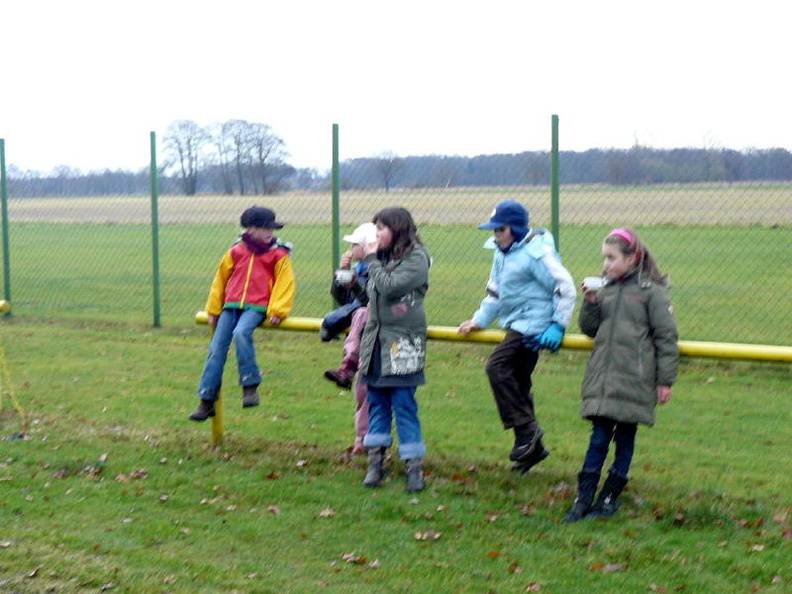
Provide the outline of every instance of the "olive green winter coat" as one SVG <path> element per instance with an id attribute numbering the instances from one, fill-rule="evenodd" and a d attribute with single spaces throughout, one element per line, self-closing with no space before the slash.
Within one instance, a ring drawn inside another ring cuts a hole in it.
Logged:
<path id="1" fill-rule="evenodd" d="M 366 286 L 369 314 L 362 336 L 360 351 L 360 368 L 364 376 L 376 369 L 376 377 L 400 376 L 405 377 L 415 377 L 419 383 L 423 383 L 422 376 L 425 365 L 427 325 L 423 302 L 428 289 L 428 278 L 430 259 L 428 252 L 421 246 L 417 246 L 399 260 L 383 262 L 372 255 L 366 257 L 364 261 L 369 265 L 369 278 Z M 371 356 L 378 353 L 380 358 L 376 365 L 372 366 Z"/>
<path id="2" fill-rule="evenodd" d="M 591 304 L 584 300 L 579 316 L 579 324 L 583 333 L 594 338 L 594 345 L 585 373 L 582 386 L 582 418 L 601 416 L 625 423 L 654 424 L 654 410 L 657 403 L 657 385 L 672 386 L 676 380 L 678 362 L 677 329 L 666 287 L 647 279 L 640 279 L 636 272 L 621 281 L 610 281 L 597 292 L 597 303 Z"/>

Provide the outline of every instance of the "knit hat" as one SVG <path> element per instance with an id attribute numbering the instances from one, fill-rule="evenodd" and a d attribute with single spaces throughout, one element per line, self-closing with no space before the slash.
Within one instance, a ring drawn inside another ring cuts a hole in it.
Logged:
<path id="1" fill-rule="evenodd" d="M 518 241 L 524 238 L 528 233 L 529 213 L 521 204 L 513 200 L 505 200 L 496 205 L 488 221 L 478 226 L 479 229 L 492 230 L 502 227 L 507 226 L 511 228 L 512 234 Z"/>
<path id="2" fill-rule="evenodd" d="M 345 235 L 343 238 L 344 241 L 357 245 L 363 245 L 368 243 L 372 243 L 376 241 L 376 224 L 368 222 L 370 223 L 365 223 L 359 226 L 349 235 Z"/>
<path id="3" fill-rule="evenodd" d="M 284 225 L 275 221 L 276 216 L 274 211 L 264 207 L 254 206 L 245 210 L 241 216 L 240 223 L 242 227 L 257 227 L 269 229 L 282 229 Z"/>

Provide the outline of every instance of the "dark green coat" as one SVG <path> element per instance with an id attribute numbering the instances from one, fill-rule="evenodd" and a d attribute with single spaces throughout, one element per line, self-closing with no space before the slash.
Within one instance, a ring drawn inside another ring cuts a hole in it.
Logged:
<path id="1" fill-rule="evenodd" d="M 429 253 L 419 245 L 399 260 L 384 262 L 371 255 L 364 260 L 369 266 L 369 278 L 366 286 L 369 314 L 362 336 L 360 352 L 360 367 L 362 375 L 370 375 L 371 380 L 392 376 L 415 379 L 415 385 L 422 383 L 426 352 L 427 324 L 423 302 L 428 289 L 428 275 L 430 264 Z M 372 366 L 372 355 L 379 353 L 379 360 Z"/>
<path id="2" fill-rule="evenodd" d="M 579 324 L 583 333 L 594 338 L 594 345 L 585 373 L 582 386 L 583 401 L 581 415 L 585 418 L 601 416 L 627 423 L 654 424 L 654 410 L 657 403 L 657 385 L 672 386 L 676 380 L 678 361 L 677 330 L 666 288 L 650 280 L 642 279 L 639 284 L 638 274 L 634 273 L 623 281 L 610 282 L 597 292 L 597 304 L 590 304 L 584 300 L 579 316 Z"/>

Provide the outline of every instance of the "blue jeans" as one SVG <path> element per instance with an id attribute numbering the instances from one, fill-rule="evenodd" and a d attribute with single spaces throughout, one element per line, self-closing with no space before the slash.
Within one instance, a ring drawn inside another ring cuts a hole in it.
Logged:
<path id="1" fill-rule="evenodd" d="M 232 338 L 235 346 L 240 386 L 258 385 L 261 381 L 262 375 L 257 363 L 253 339 L 253 332 L 265 318 L 265 314 L 257 310 L 225 309 L 219 315 L 210 345 L 198 391 L 199 398 L 206 400 L 217 400 L 222 381 L 223 372 Z"/>
<path id="2" fill-rule="evenodd" d="M 614 420 L 602 417 L 593 417 L 592 422 L 592 431 L 588 448 L 585 456 L 582 471 L 600 473 L 606 459 L 611 441 L 615 442 L 615 458 L 609 471 L 627 480 L 634 452 L 637 424 L 627 423 L 620 423 Z"/>
<path id="3" fill-rule="evenodd" d="M 415 397 L 416 387 L 381 388 L 368 386 L 369 422 L 368 431 L 364 438 L 363 443 L 364 447 L 391 447 L 393 440 L 391 435 L 392 417 L 395 412 L 397 430 L 399 437 L 399 458 L 405 460 L 425 457 L 426 449 L 422 437 L 420 422 L 418 418 L 418 405 Z"/>

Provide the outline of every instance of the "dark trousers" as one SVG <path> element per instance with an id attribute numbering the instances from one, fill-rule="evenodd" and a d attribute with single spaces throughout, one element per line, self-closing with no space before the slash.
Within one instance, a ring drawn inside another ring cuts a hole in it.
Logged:
<path id="1" fill-rule="evenodd" d="M 620 423 L 614 420 L 602 417 L 593 417 L 592 422 L 592 431 L 588 449 L 586 453 L 583 465 L 583 472 L 600 472 L 607 457 L 611 441 L 615 444 L 615 456 L 610 472 L 627 480 L 634 452 L 637 429 L 637 424 L 627 423 Z"/>
<path id="2" fill-rule="evenodd" d="M 536 425 L 531 377 L 538 360 L 538 352 L 525 347 L 523 343 L 523 335 L 509 329 L 503 341 L 497 345 L 486 363 L 486 371 L 504 428 L 507 429 L 526 424 Z"/>

